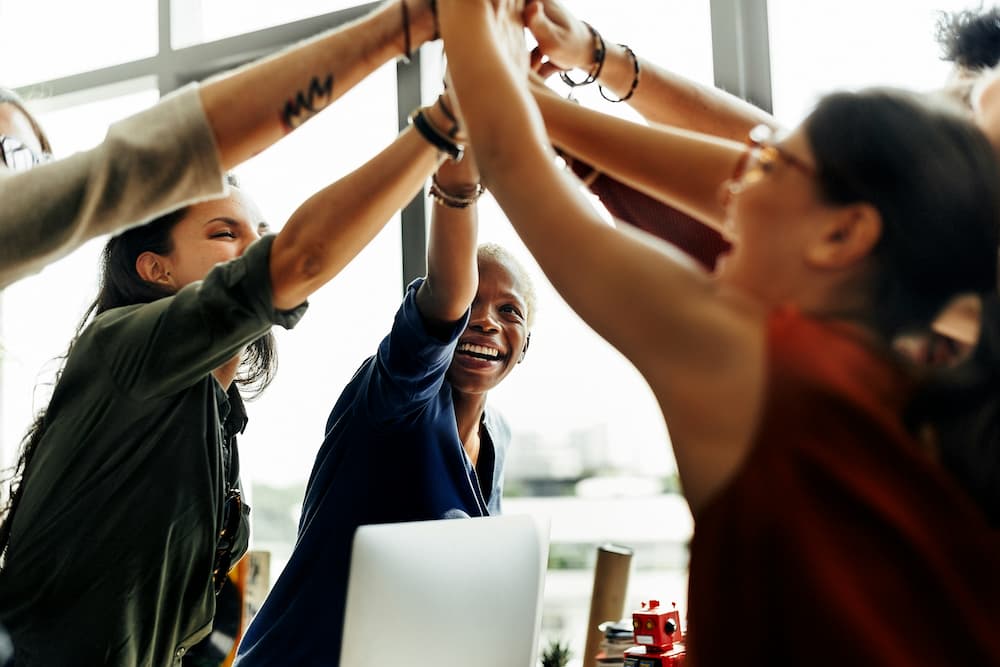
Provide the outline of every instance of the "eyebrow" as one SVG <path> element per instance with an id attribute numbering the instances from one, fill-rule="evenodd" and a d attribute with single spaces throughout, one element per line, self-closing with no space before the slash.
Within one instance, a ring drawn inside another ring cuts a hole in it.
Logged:
<path id="1" fill-rule="evenodd" d="M 209 220 L 203 223 L 203 227 L 216 222 L 221 222 L 231 227 L 243 227 L 243 223 L 232 218 L 221 216 Z M 271 233 L 271 229 L 270 224 L 266 221 L 261 220 L 256 223 L 247 223 L 251 228 L 254 231 L 260 236 Z"/>
<path id="2" fill-rule="evenodd" d="M 504 299 L 512 301 L 516 303 L 522 307 L 526 307 L 526 303 L 525 299 L 512 292 L 504 292 L 499 295 Z"/>
<path id="3" fill-rule="evenodd" d="M 227 217 L 217 217 L 209 220 L 202 224 L 206 226 L 212 223 L 217 222 L 222 222 L 230 226 L 240 226 L 243 224 L 238 221 L 234 219 Z"/>

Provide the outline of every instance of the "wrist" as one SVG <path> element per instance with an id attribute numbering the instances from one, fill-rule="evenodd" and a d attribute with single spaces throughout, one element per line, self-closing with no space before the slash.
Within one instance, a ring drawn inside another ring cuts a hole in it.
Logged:
<path id="1" fill-rule="evenodd" d="M 432 184 L 427 195 L 432 198 L 437 205 L 449 208 L 463 209 L 475 204 L 485 190 L 481 183 L 454 183 L 448 184 L 440 181 L 437 173 L 432 178 Z"/>
<path id="2" fill-rule="evenodd" d="M 396 0 L 392 3 L 393 11 L 397 13 L 400 21 L 400 27 L 399 34 L 395 41 L 399 59 L 407 64 L 423 44 L 439 37 L 436 0 Z"/>
<path id="3" fill-rule="evenodd" d="M 440 100 L 434 105 L 417 108 L 409 117 L 410 123 L 423 139 L 440 152 L 446 155 L 454 162 L 461 161 L 464 151 L 465 139 L 459 134 L 459 125 L 448 120 L 450 113 Z"/>
<path id="4" fill-rule="evenodd" d="M 606 52 L 605 65 L 602 70 L 598 83 L 599 93 L 606 100 L 613 103 L 623 102 L 631 99 L 639 84 L 641 69 L 638 57 L 630 47 L 624 44 L 608 44 Z"/>
<path id="5" fill-rule="evenodd" d="M 596 82 L 601 75 L 605 60 L 607 49 L 603 38 L 598 31 L 588 23 L 582 22 L 590 33 L 589 54 L 585 60 L 587 64 L 579 68 L 587 72 L 583 79 L 572 79 L 566 71 L 559 73 L 561 80 L 570 87 L 584 86 Z"/>
<path id="6" fill-rule="evenodd" d="M 468 143 L 468 139 L 450 105 L 445 99 L 444 95 L 440 95 L 434 104 L 425 107 L 425 114 L 435 129 L 457 143 L 464 146 Z"/>

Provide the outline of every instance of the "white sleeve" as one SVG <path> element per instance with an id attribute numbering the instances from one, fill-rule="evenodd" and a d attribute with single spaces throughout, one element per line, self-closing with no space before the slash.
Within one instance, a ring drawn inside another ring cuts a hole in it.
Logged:
<path id="1" fill-rule="evenodd" d="M 151 108 L 111 125 L 104 141 L 96 148 L 22 172 L 0 171 L 0 289 L 58 259 L 91 238 L 148 221 L 167 212 L 192 203 L 220 196 L 225 192 L 223 173 L 214 137 L 203 110 L 195 83 L 164 98 Z"/>

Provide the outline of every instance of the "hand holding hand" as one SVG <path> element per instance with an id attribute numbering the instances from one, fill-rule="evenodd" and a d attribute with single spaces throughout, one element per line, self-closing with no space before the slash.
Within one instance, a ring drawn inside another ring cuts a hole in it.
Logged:
<path id="1" fill-rule="evenodd" d="M 531 53 L 531 68 L 545 78 L 557 71 L 575 68 L 587 70 L 593 65 L 593 37 L 585 24 L 567 11 L 558 0 L 529 0 L 524 12 L 524 22 L 539 44 Z"/>
<path id="2" fill-rule="evenodd" d="M 505 57 L 507 64 L 515 70 L 527 72 L 529 64 L 528 55 L 524 37 L 524 8 L 525 0 L 480 0 L 479 11 L 486 10 L 493 37 Z M 476 0 L 437 0 L 440 16 L 448 15 L 457 18 L 464 11 L 468 11 Z M 448 42 L 448 34 L 443 34 L 444 40 Z M 450 24 L 458 28 L 461 22 Z"/>

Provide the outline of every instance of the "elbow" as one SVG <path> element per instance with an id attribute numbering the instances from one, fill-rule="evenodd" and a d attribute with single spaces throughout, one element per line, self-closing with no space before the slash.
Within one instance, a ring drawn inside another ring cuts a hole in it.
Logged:
<path id="1" fill-rule="evenodd" d="M 321 247 L 304 249 L 290 248 L 279 256 L 272 256 L 271 275 L 273 304 L 276 309 L 287 310 L 298 306 L 313 292 L 329 279 L 325 270 L 324 254 Z"/>

